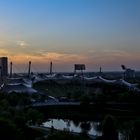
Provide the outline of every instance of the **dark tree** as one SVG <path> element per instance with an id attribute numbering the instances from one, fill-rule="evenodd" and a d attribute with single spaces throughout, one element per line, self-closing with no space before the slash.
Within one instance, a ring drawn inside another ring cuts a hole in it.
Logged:
<path id="1" fill-rule="evenodd" d="M 115 122 L 112 116 L 107 116 L 104 121 L 103 126 L 103 136 L 102 134 L 103 140 L 118 140 L 118 133 L 115 126 Z"/>
<path id="2" fill-rule="evenodd" d="M 20 131 L 16 128 L 15 124 L 11 121 L 6 119 L 0 118 L 0 138 L 4 140 L 16 140 L 21 139 L 21 135 Z"/>

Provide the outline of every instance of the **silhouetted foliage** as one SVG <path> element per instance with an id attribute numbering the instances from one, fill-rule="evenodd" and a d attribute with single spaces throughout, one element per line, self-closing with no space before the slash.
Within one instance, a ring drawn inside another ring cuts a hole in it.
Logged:
<path id="1" fill-rule="evenodd" d="M 90 104 L 90 97 L 86 94 L 82 95 L 80 98 L 80 102 L 82 105 L 86 105 Z"/>
<path id="2" fill-rule="evenodd" d="M 133 136 L 133 140 L 140 140 L 140 119 L 139 119 L 134 122 Z"/>
<path id="3" fill-rule="evenodd" d="M 34 109 L 28 109 L 26 114 L 27 120 L 33 122 L 31 123 L 35 125 L 36 124 L 40 125 L 42 122 L 43 118 L 43 114 L 42 114 L 38 111 Z"/>
<path id="4" fill-rule="evenodd" d="M 118 140 L 118 133 L 116 129 L 114 118 L 111 116 L 107 116 L 104 121 L 103 126 L 103 137 L 102 135 L 103 139 L 104 140 Z"/>
<path id="5" fill-rule="evenodd" d="M 0 139 L 7 140 L 17 140 L 22 138 L 21 135 L 22 137 L 20 130 L 16 128 L 16 125 L 11 121 L 7 119 L 1 118 L 0 119 Z"/>

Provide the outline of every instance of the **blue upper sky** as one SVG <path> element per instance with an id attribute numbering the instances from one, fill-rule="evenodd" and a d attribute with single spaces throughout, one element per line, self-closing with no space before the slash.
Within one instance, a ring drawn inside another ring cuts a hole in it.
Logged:
<path id="1" fill-rule="evenodd" d="M 10 59 L 16 61 L 19 65 L 25 62 L 23 61 L 17 61 L 17 57 L 19 59 L 26 60 L 30 59 L 36 62 L 40 66 L 45 69 L 47 68 L 43 66 L 45 62 L 39 62 L 43 59 L 46 59 L 46 63 L 53 60 L 57 67 L 62 65 L 63 70 L 67 70 L 75 63 L 86 63 L 91 71 L 92 70 L 97 69 L 101 65 L 106 69 L 116 70 L 122 62 L 123 63 L 131 67 L 139 69 L 138 63 L 140 59 L 139 55 L 140 49 L 140 0 L 1 0 L 0 3 L 0 55 L 8 55 Z M 55 69 L 61 71 L 61 67 Z"/>

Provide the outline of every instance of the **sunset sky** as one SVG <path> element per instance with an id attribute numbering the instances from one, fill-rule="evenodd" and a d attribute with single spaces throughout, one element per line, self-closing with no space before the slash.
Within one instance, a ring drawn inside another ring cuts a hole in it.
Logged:
<path id="1" fill-rule="evenodd" d="M 88 71 L 98 71 L 100 66 L 105 70 L 121 70 L 120 64 L 124 64 L 137 70 L 140 70 L 140 0 L 0 0 L 0 56 L 8 56 L 9 62 L 13 61 L 15 72 L 26 72 L 28 61 L 32 61 L 32 71 L 37 71 L 48 72 L 49 68 L 49 62 L 52 61 L 54 66 L 54 71 L 73 71 L 73 65 L 76 63 L 85 63 Z"/>

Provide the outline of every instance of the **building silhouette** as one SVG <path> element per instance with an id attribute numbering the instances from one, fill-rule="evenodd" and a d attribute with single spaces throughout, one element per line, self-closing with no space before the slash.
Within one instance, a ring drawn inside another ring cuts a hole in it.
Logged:
<path id="1" fill-rule="evenodd" d="M 8 76 L 8 58 L 6 57 L 0 57 L 0 75 L 1 77 L 5 77 Z"/>

